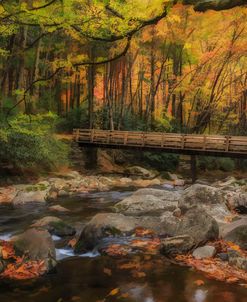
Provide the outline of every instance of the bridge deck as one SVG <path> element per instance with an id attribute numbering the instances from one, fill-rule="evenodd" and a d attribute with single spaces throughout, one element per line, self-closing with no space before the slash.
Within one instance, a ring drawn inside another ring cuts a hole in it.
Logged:
<path id="1" fill-rule="evenodd" d="M 79 145 L 93 147 L 116 148 L 122 148 L 150 150 L 162 150 L 168 152 L 188 154 L 214 155 L 218 156 L 241 157 L 247 158 L 247 136 L 230 136 L 208 135 L 181 134 L 171 133 L 145 132 L 129 131 L 114 131 L 90 129 L 74 129 L 73 134 L 75 141 L 79 143 Z"/>

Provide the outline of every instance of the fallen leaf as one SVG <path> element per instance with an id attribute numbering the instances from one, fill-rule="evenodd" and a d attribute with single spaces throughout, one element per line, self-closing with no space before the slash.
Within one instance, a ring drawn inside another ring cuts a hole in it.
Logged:
<path id="1" fill-rule="evenodd" d="M 116 288 L 112 290 L 107 296 L 114 296 L 118 294 L 120 290 L 119 288 Z"/>
<path id="2" fill-rule="evenodd" d="M 202 280 L 198 280 L 194 281 L 194 284 L 198 286 L 201 286 L 205 284 L 206 283 Z"/>
<path id="3" fill-rule="evenodd" d="M 139 237 L 149 236 L 153 236 L 154 235 L 154 231 L 152 230 L 139 227 L 135 229 L 135 235 Z"/>
<path id="4" fill-rule="evenodd" d="M 142 278 L 146 277 L 146 273 L 144 272 L 134 271 L 133 273 L 133 277 L 138 278 Z"/>
<path id="5" fill-rule="evenodd" d="M 68 246 L 72 248 L 74 248 L 77 242 L 76 238 L 71 239 L 68 243 Z"/>
<path id="6" fill-rule="evenodd" d="M 122 298 L 129 298 L 129 294 L 128 293 L 124 293 L 119 297 Z"/>

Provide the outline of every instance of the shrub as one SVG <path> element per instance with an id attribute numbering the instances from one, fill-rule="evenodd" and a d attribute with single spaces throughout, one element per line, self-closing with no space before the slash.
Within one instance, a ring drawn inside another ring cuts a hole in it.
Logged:
<path id="1" fill-rule="evenodd" d="M 225 158 L 209 157 L 199 157 L 198 163 L 198 167 L 203 170 L 221 170 L 226 172 L 230 172 L 234 170 L 235 168 L 235 163 L 233 159 L 229 158 Z"/>
<path id="2" fill-rule="evenodd" d="M 219 158 L 218 161 L 219 169 L 226 172 L 230 172 L 234 170 L 235 168 L 235 163 L 233 159 L 229 158 Z"/>
<path id="3" fill-rule="evenodd" d="M 179 163 L 179 155 L 166 153 L 162 152 L 144 152 L 143 156 L 144 158 L 145 163 L 149 165 L 151 167 L 161 171 L 174 171 L 177 167 Z"/>
<path id="4" fill-rule="evenodd" d="M 0 134 L 0 156 L 3 162 L 5 162 L 17 168 L 51 169 L 58 166 L 63 165 L 68 163 L 68 156 L 69 148 L 67 144 L 57 139 L 54 135 L 54 131 L 57 120 L 57 116 L 51 113 L 43 114 L 28 116 L 29 115 L 20 114 L 13 118 L 9 121 L 10 127 L 3 125 Z"/>

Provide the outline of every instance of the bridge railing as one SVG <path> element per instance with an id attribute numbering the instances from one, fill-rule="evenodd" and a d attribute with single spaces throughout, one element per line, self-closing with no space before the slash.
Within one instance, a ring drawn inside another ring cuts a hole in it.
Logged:
<path id="1" fill-rule="evenodd" d="M 223 152 L 232 153 L 237 152 L 247 154 L 247 137 L 243 136 L 229 136 L 211 135 L 181 134 L 171 133 L 149 132 L 127 131 L 113 131 L 107 130 L 85 129 L 74 129 L 74 139 L 78 142 L 90 144 L 105 145 L 143 147 L 171 149 L 178 149 L 208 151 Z"/>

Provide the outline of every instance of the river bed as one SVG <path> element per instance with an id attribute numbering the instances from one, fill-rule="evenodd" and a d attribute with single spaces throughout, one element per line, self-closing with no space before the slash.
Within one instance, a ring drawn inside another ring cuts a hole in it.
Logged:
<path id="1" fill-rule="evenodd" d="M 162 256 L 154 256 L 147 258 L 140 255 L 131 255 L 121 259 L 111 258 L 107 256 L 101 256 L 96 250 L 86 254 L 75 255 L 71 249 L 65 247 L 59 237 L 53 236 L 56 246 L 57 257 L 59 261 L 56 272 L 47 276 L 35 284 L 16 288 L 1 284 L 0 291 L 0 301 L 17 302 L 67 302 L 71 301 L 86 302 L 106 302 L 110 301 L 143 302 L 214 302 L 218 301 L 231 302 L 245 302 L 247 298 L 247 289 L 238 285 L 230 285 L 226 283 L 207 279 L 203 274 L 196 272 L 189 268 L 173 264 Z M 59 201 L 60 205 L 67 208 L 71 211 L 65 214 L 59 213 L 51 213 L 46 207 L 31 209 L 15 209 L 0 208 L 0 239 L 8 239 L 16 233 L 22 231 L 31 225 L 35 219 L 53 215 L 73 224 L 79 229 L 97 213 L 111 211 L 111 206 L 131 194 L 131 191 L 115 191 L 83 194 L 74 198 L 64 198 Z M 133 270 L 122 269 L 134 263 L 139 263 L 138 274 Z M 197 280 L 201 280 L 205 283 L 198 287 Z"/>

